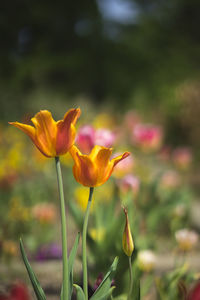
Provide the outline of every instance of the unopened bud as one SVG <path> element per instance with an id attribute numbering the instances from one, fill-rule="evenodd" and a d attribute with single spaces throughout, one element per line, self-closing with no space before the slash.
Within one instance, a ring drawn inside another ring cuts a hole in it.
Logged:
<path id="1" fill-rule="evenodd" d="M 123 234 L 123 239 L 122 241 L 123 249 L 126 255 L 130 257 L 131 256 L 134 249 L 134 245 L 132 236 L 130 228 L 130 226 L 128 218 L 128 213 L 126 209 L 124 208 L 123 208 L 126 218 L 126 222 Z"/>

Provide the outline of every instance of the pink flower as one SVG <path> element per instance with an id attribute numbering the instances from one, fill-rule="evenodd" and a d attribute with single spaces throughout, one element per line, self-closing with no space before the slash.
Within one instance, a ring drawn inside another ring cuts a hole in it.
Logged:
<path id="1" fill-rule="evenodd" d="M 188 168 L 191 164 L 192 160 L 192 154 L 190 149 L 186 147 L 180 147 L 176 149 L 175 149 L 173 153 L 173 160 L 175 164 L 178 168 L 183 169 L 183 170 L 188 169 Z"/>
<path id="2" fill-rule="evenodd" d="M 152 124 L 139 124 L 134 127 L 133 132 L 132 139 L 134 143 L 140 147 L 143 151 L 147 151 L 156 150 L 161 146 L 162 140 L 162 131 L 160 127 L 151 125 Z"/>
<path id="3" fill-rule="evenodd" d="M 103 128 L 101 129 L 97 129 L 95 133 L 95 144 L 98 145 L 103 146 L 109 148 L 114 144 L 116 138 L 114 133 L 111 131 L 107 129 L 103 129 Z"/>
<path id="4" fill-rule="evenodd" d="M 79 131 L 77 135 L 76 142 L 78 146 L 82 153 L 87 154 L 89 154 L 94 146 L 97 145 L 109 148 L 112 146 L 116 139 L 116 135 L 111 131 L 107 129 L 103 129 L 103 128 L 95 130 L 92 126 L 88 125 L 85 125 L 79 129 Z"/>
<path id="5" fill-rule="evenodd" d="M 139 189 L 140 183 L 139 179 L 135 176 L 131 174 L 127 174 L 126 176 L 122 178 L 119 182 L 119 186 L 122 192 L 125 193 L 131 190 L 135 196 L 138 193 Z"/>
<path id="6" fill-rule="evenodd" d="M 177 187 L 178 185 L 179 187 L 180 181 L 180 177 L 178 173 L 172 170 L 169 170 L 167 171 L 162 175 L 160 183 L 161 187 L 161 188 L 168 189 L 173 189 Z"/>
<path id="7" fill-rule="evenodd" d="M 87 154 L 89 154 L 94 146 L 95 144 L 95 130 L 92 126 L 88 125 L 85 125 L 80 128 L 79 129 L 76 139 L 76 142 L 78 146 L 82 153 Z"/>

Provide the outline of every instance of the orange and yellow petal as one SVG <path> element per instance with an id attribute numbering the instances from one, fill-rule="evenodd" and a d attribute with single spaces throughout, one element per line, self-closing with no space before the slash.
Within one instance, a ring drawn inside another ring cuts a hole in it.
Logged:
<path id="1" fill-rule="evenodd" d="M 51 113 L 50 112 L 46 110 L 42 110 L 34 116 L 31 120 L 35 127 L 35 144 L 42 153 L 48 157 L 55 157 L 56 155 L 55 147 L 56 143 L 57 128 L 56 123 L 52 117 Z"/>
<path id="2" fill-rule="evenodd" d="M 77 158 L 78 156 L 79 163 L 74 166 L 73 170 L 75 178 L 77 181 L 85 186 L 92 187 L 96 186 L 96 182 L 97 172 L 95 166 L 89 157 L 85 155 L 79 155 L 77 152 Z"/>
<path id="3" fill-rule="evenodd" d="M 57 130 L 56 147 L 56 151 L 57 155 L 64 154 L 68 151 L 73 144 L 74 143 L 76 131 L 74 126 L 81 112 L 80 108 L 76 108 L 78 109 L 72 109 L 67 112 L 64 117 L 64 120 L 57 122 Z"/>
<path id="4" fill-rule="evenodd" d="M 69 152 L 71 155 L 76 165 L 77 163 L 79 166 L 79 160 L 77 154 L 78 152 L 79 156 L 82 155 L 79 149 L 74 145 L 70 148 Z"/>
<path id="5" fill-rule="evenodd" d="M 75 164 L 73 168 L 74 178 L 75 176 L 76 181 L 84 185 L 84 186 L 93 187 L 102 185 L 111 175 L 114 167 L 118 162 L 127 157 L 131 153 L 127 152 L 111 160 L 109 160 L 112 153 L 112 149 L 96 145 L 92 150 L 89 155 L 83 155 L 77 147 L 73 145 L 70 150 L 70 154 L 71 154 Z"/>
<path id="6" fill-rule="evenodd" d="M 30 125 L 24 124 L 17 122 L 9 122 L 10 125 L 12 125 L 21 130 L 25 133 L 34 141 L 35 137 L 35 129 L 34 127 Z"/>
<path id="7" fill-rule="evenodd" d="M 123 154 L 112 159 L 111 161 L 113 164 L 113 166 L 116 166 L 120 161 L 124 159 L 130 155 L 130 152 L 124 152 Z"/>

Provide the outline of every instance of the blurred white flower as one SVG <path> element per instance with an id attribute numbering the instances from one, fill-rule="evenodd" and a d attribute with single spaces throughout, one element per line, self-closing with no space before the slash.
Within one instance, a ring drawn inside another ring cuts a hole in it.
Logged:
<path id="1" fill-rule="evenodd" d="M 156 261 L 156 257 L 153 251 L 149 250 L 140 250 L 137 257 L 138 261 L 138 267 L 143 271 L 148 272 L 152 271 L 155 267 Z"/>
<path id="2" fill-rule="evenodd" d="M 180 249 L 184 251 L 189 251 L 193 248 L 194 248 L 198 241 L 198 235 L 195 231 L 186 229 L 182 229 L 175 232 L 175 237 L 177 242 Z"/>

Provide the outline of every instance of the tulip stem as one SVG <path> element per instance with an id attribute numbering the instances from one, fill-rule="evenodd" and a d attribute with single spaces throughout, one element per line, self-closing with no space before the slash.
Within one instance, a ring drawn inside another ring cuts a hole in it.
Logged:
<path id="1" fill-rule="evenodd" d="M 87 269 L 87 261 L 86 244 L 87 234 L 87 230 L 89 215 L 90 208 L 92 201 L 92 197 L 94 188 L 92 186 L 90 189 L 88 202 L 86 211 L 84 219 L 82 237 L 82 259 L 83 277 L 83 290 L 85 295 L 85 299 L 88 300 L 88 286 Z"/>
<path id="2" fill-rule="evenodd" d="M 66 219 L 65 204 L 63 186 L 63 182 L 60 163 L 59 157 L 55 157 L 56 166 L 58 185 L 58 187 L 60 199 L 61 219 L 62 242 L 62 251 L 63 271 L 63 299 L 68 300 L 69 298 L 69 277 L 68 264 L 67 245 L 67 234 Z"/>
<path id="3" fill-rule="evenodd" d="M 132 268 L 131 257 L 132 256 L 128 257 L 129 263 L 129 274 L 130 278 L 129 285 L 129 291 L 128 295 L 127 300 L 131 300 L 132 299 L 131 294 L 132 296 L 133 282 L 133 275 Z"/>

